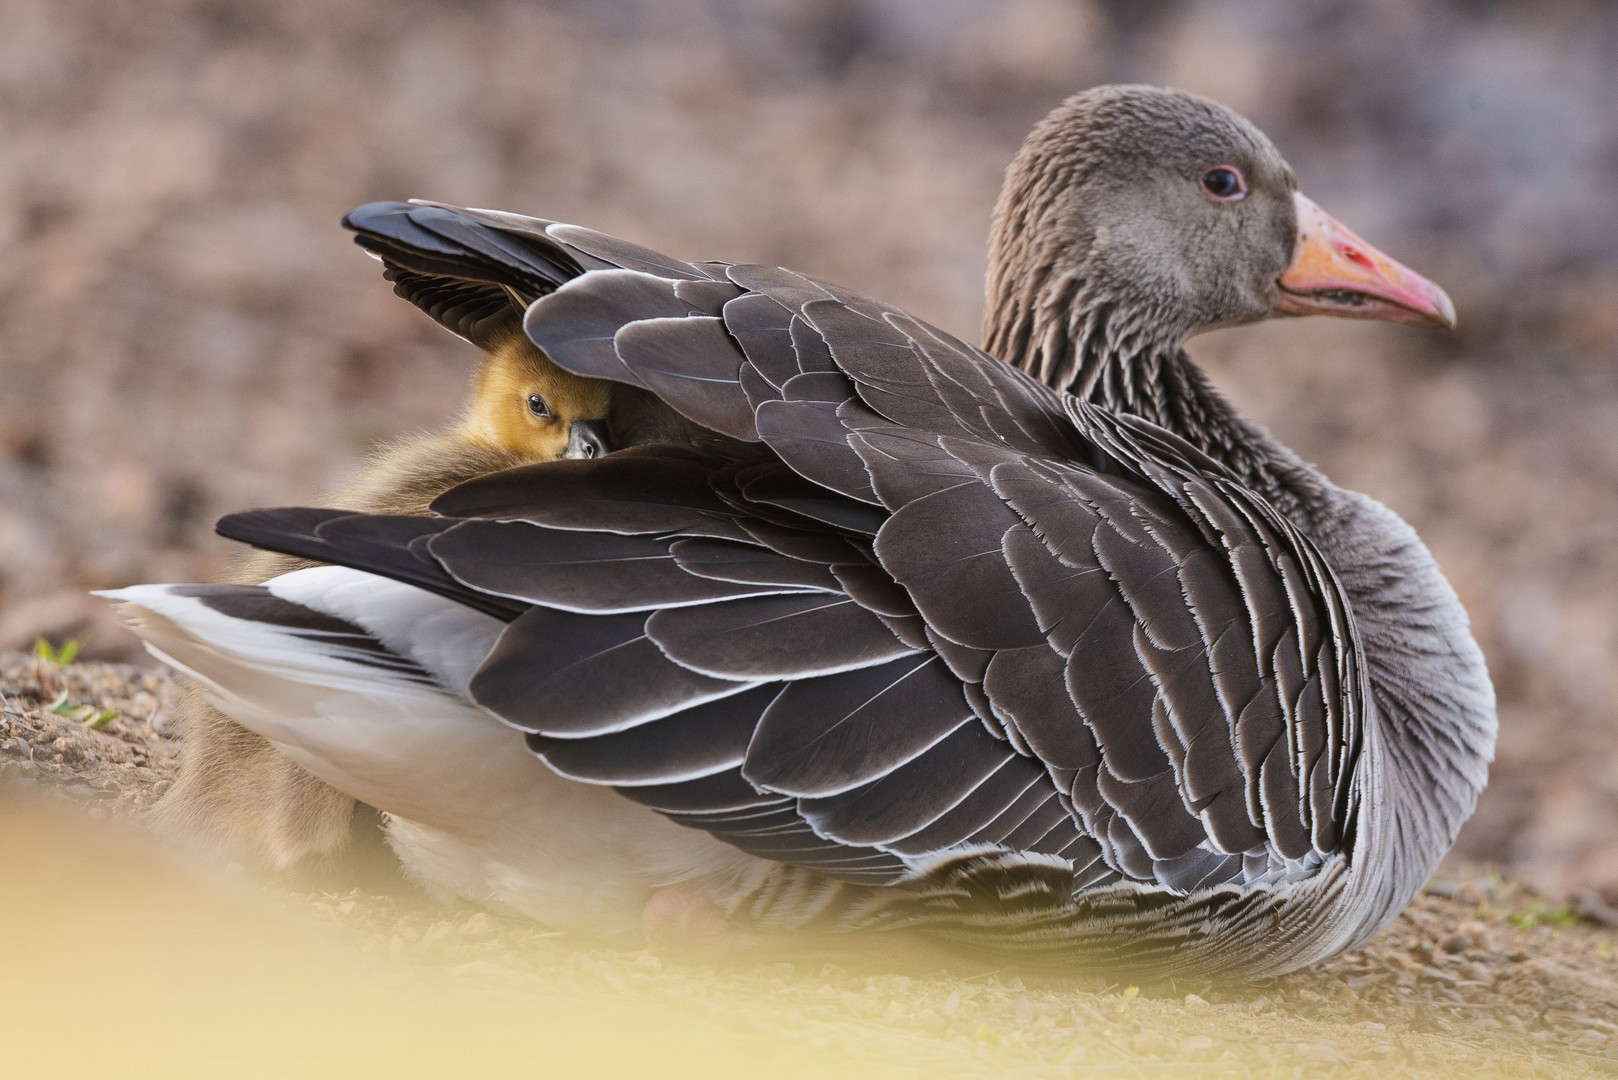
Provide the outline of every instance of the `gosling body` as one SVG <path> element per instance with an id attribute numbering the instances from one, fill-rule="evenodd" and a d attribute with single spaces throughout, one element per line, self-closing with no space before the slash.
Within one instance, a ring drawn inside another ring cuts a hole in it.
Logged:
<path id="1" fill-rule="evenodd" d="M 610 383 L 580 378 L 559 368 L 514 328 L 488 338 L 468 404 L 454 426 L 442 432 L 404 437 L 378 448 L 349 480 L 323 501 L 357 511 L 398 515 L 425 515 L 433 498 L 464 481 L 520 465 L 607 452 L 614 393 Z M 327 862 L 347 850 L 356 834 L 357 800 L 316 777 L 262 736 L 233 721 L 190 686 L 179 700 L 173 715 L 182 737 L 182 760 L 178 780 L 153 811 L 153 823 L 170 833 L 238 858 L 280 870 Z M 312 560 L 257 550 L 241 561 L 225 579 L 229 584 L 256 585 L 286 573 L 319 565 Z M 665 436 L 671 425 L 639 401 L 622 402 L 623 425 L 630 434 Z"/>

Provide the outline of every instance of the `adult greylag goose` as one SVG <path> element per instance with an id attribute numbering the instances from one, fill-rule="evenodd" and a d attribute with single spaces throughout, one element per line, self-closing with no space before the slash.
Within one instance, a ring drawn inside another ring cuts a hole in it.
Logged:
<path id="1" fill-rule="evenodd" d="M 379 448 L 353 478 L 326 498 L 330 504 L 351 510 L 395 514 L 425 514 L 432 499 L 465 480 L 516 466 L 553 459 L 590 457 L 608 452 L 612 407 L 625 395 L 612 393 L 612 384 L 579 377 L 557 367 L 520 331 L 521 309 L 509 302 L 485 307 L 478 319 L 453 327 L 482 349 L 471 396 L 456 423 L 445 431 L 400 439 Z M 153 810 L 152 823 L 165 832 L 282 870 L 347 850 L 353 833 L 356 800 L 305 771 L 261 736 L 234 723 L 191 686 L 176 704 L 174 718 L 183 735 L 181 767 L 175 784 Z M 314 562 L 259 550 L 237 567 L 227 580 L 255 585 Z"/>
<path id="2" fill-rule="evenodd" d="M 1341 489 L 1228 407 L 1179 348 L 1205 328 L 1306 312 L 1446 325 L 1454 316 L 1441 290 L 1357 239 L 1297 193 L 1292 171 L 1259 130 L 1215 103 L 1172 91 L 1122 86 L 1077 95 L 1039 125 L 1010 169 L 992 240 L 986 353 L 885 304 L 780 268 L 680 261 L 582 227 L 434 204 L 371 204 L 348 217 L 360 243 L 401 273 L 439 281 L 458 296 L 518 296 L 528 336 L 566 370 L 649 392 L 715 436 L 518 469 L 467 482 L 433 502 L 434 516 L 377 516 L 318 509 L 261 510 L 224 518 L 223 535 L 330 564 L 252 587 L 140 586 L 113 593 L 157 656 L 200 679 L 223 710 L 337 787 L 388 812 L 391 842 L 411 872 L 434 888 L 574 929 L 632 935 L 667 896 L 696 897 L 735 927 L 913 930 L 1061 964 L 1250 977 L 1292 970 L 1364 940 L 1405 905 L 1450 845 L 1484 785 L 1496 727 L 1491 686 L 1458 600 L 1413 530 L 1373 499 Z"/>

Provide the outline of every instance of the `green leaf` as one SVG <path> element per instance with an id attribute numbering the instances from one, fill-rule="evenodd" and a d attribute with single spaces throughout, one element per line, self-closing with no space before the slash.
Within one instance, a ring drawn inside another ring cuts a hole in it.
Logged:
<path id="1" fill-rule="evenodd" d="M 37 637 L 33 647 L 34 654 L 38 659 L 60 666 L 66 666 L 72 663 L 80 651 L 81 643 L 77 638 L 69 638 L 59 646 L 54 647 L 43 637 Z"/>
<path id="2" fill-rule="evenodd" d="M 90 717 L 84 721 L 87 727 L 93 730 L 99 730 L 121 715 L 120 710 L 116 709 L 106 709 Z"/>

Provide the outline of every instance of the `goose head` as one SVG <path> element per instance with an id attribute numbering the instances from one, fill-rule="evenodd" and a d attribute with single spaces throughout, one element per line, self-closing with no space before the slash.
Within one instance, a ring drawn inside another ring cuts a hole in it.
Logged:
<path id="1" fill-rule="evenodd" d="M 1250 122 L 1215 102 L 1182 92 L 1143 86 L 1112 86 L 1088 91 L 1068 99 L 1035 128 L 1012 163 L 997 206 L 991 243 L 986 347 L 1052 385 L 1075 390 L 1090 358 L 1176 350 L 1194 333 L 1273 317 L 1315 314 L 1453 328 L 1455 309 L 1441 288 L 1363 241 L 1299 191 L 1294 173 L 1271 141 Z"/>

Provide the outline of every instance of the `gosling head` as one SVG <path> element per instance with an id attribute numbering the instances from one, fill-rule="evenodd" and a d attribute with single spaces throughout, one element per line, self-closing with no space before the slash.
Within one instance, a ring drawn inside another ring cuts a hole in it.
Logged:
<path id="1" fill-rule="evenodd" d="M 506 336 L 486 350 L 464 426 L 465 432 L 528 461 L 599 457 L 609 451 L 608 416 L 612 391 L 611 383 L 579 377 L 560 368 L 518 331 Z"/>
<path id="2" fill-rule="evenodd" d="M 1038 349 L 1040 336 L 1077 311 L 1112 321 L 1107 336 L 1122 346 L 1178 345 L 1196 332 L 1278 316 L 1316 314 L 1434 326 L 1454 326 L 1454 306 L 1439 287 L 1367 244 L 1300 193 L 1294 173 L 1268 138 L 1252 124 L 1220 104 L 1182 92 L 1143 86 L 1108 86 L 1081 93 L 1065 101 L 1034 129 L 1009 169 L 997 210 L 991 249 L 987 342 L 1008 360 Z"/>

